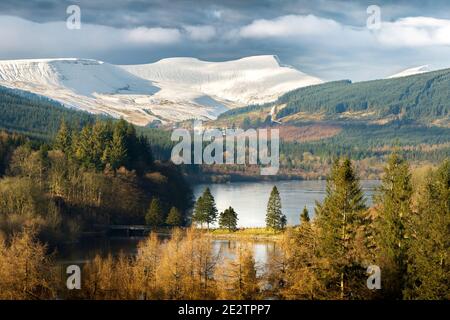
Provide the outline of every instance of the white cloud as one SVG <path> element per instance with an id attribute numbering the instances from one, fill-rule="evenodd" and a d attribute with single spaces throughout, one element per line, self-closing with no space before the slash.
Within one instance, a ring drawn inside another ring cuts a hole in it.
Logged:
<path id="1" fill-rule="evenodd" d="M 216 36 L 216 31 L 214 27 L 212 26 L 184 26 L 184 28 L 190 39 L 194 40 L 195 41 L 208 41 L 212 39 Z"/>
<path id="2" fill-rule="evenodd" d="M 225 23 L 215 21 L 214 25 L 183 25 L 179 27 L 140 27 L 129 29 L 82 23 L 81 30 L 68 30 L 64 21 L 43 23 L 38 23 L 11 16 L 0 16 L 0 59 L 72 57 L 94 58 L 117 63 L 133 63 L 137 56 L 142 61 L 149 61 L 165 57 L 191 55 L 196 55 L 201 58 L 216 57 L 224 59 L 240 56 L 262 54 L 278 54 L 284 63 L 293 65 L 302 70 L 328 80 L 347 78 L 355 80 L 371 79 L 386 76 L 407 68 L 430 63 L 433 68 L 450 67 L 450 20 L 427 17 L 408 17 L 388 22 L 383 22 L 380 30 L 369 31 L 366 27 L 364 18 L 359 26 L 352 26 L 332 19 L 311 15 L 287 15 L 269 19 L 257 19 L 240 26 L 235 17 L 224 10 L 221 16 Z"/>
<path id="3" fill-rule="evenodd" d="M 242 43 L 248 39 L 252 39 L 252 44 L 262 41 L 266 43 L 273 43 L 275 48 L 279 47 L 288 48 L 291 59 L 301 69 L 307 66 L 306 71 L 326 79 L 335 79 L 350 78 L 354 80 L 363 80 L 384 77 L 400 70 L 430 63 L 436 69 L 450 66 L 450 20 L 427 17 L 408 17 L 395 20 L 391 22 L 382 22 L 381 29 L 372 31 L 367 28 L 364 21 L 358 26 L 347 25 L 334 20 L 311 15 L 286 15 L 272 19 L 257 19 L 244 26 L 230 30 L 226 35 L 228 39 Z"/>
<path id="4" fill-rule="evenodd" d="M 153 28 L 141 27 L 130 29 L 123 29 L 106 26 L 82 23 L 79 30 L 67 30 L 65 22 L 59 22 L 37 23 L 11 16 L 0 16 L 0 37 L 2 41 L 0 54 L 3 58 L 28 57 L 89 56 L 99 52 L 107 52 L 111 50 L 122 50 L 132 48 L 138 48 L 151 46 L 150 48 L 173 45 L 183 41 L 183 33 L 177 28 Z"/>
<path id="5" fill-rule="evenodd" d="M 334 20 L 322 18 L 312 15 L 286 15 L 271 20 L 263 19 L 255 20 L 250 24 L 241 28 L 239 34 L 242 38 L 255 38 L 278 37 L 290 37 L 294 36 L 327 34 L 334 33 L 343 28 L 340 24 Z"/>
<path id="6" fill-rule="evenodd" d="M 162 28 L 158 27 L 156 28 L 138 27 L 138 28 L 122 31 L 127 39 L 135 43 L 144 44 L 148 43 L 155 44 L 169 44 L 174 43 L 179 41 L 181 37 L 181 33 L 178 29 L 166 28 Z"/>
<path id="7" fill-rule="evenodd" d="M 450 46 L 450 20 L 427 17 L 409 17 L 400 19 L 393 22 L 383 22 L 381 28 L 377 34 L 377 38 L 382 44 L 390 46 L 400 47 L 404 46 L 409 47 L 436 46 Z"/>
<path id="8" fill-rule="evenodd" d="M 344 43 L 351 46 L 359 46 L 361 42 L 365 43 L 377 41 L 378 45 L 400 47 L 445 46 L 450 45 L 450 20 L 427 17 L 408 17 L 399 19 L 392 22 L 382 22 L 381 29 L 373 33 L 369 32 L 365 26 L 356 27 L 342 24 L 334 20 L 319 17 L 312 15 L 287 15 L 268 20 L 266 19 L 258 19 L 245 26 L 241 27 L 238 31 L 230 34 L 243 38 L 252 38 L 256 39 L 271 38 L 280 38 L 313 39 L 318 42 L 323 42 L 324 36 L 327 40 L 328 44 L 339 43 Z"/>

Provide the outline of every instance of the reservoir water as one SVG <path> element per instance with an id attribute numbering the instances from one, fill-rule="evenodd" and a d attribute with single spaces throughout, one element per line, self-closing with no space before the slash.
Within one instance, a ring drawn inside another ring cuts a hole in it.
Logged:
<path id="1" fill-rule="evenodd" d="M 299 215 L 304 206 L 308 208 L 310 215 L 314 215 L 315 201 L 322 201 L 325 195 L 326 181 L 278 181 L 276 182 L 243 182 L 223 184 L 207 184 L 194 186 L 194 193 L 196 200 L 207 186 L 215 198 L 219 212 L 231 206 L 238 212 L 239 227 L 261 227 L 265 225 L 265 218 L 267 202 L 273 186 L 276 185 L 280 193 L 283 213 L 286 214 L 289 224 L 294 225 L 299 223 Z M 88 238 L 72 244 L 61 247 L 57 255 L 57 260 L 62 264 L 81 264 L 92 259 L 98 254 L 105 257 L 109 254 L 116 255 L 121 251 L 127 254 L 134 255 L 137 251 L 137 245 L 143 238 Z M 274 242 L 261 241 L 252 243 L 256 262 L 262 266 L 266 261 L 268 252 L 274 248 Z M 220 252 L 225 256 L 233 254 L 237 242 L 233 240 L 213 240 L 214 252 Z M 374 188 L 380 183 L 377 181 L 362 181 L 362 185 L 368 205 L 371 205 Z"/>
<path id="2" fill-rule="evenodd" d="M 265 182 L 239 182 L 224 184 L 204 184 L 195 186 L 194 191 L 195 200 L 200 196 L 206 187 L 210 188 L 211 192 L 215 199 L 218 211 L 220 212 L 231 206 L 234 208 L 238 215 L 238 227 L 261 227 L 265 226 L 265 217 L 268 200 L 272 189 L 274 185 L 278 188 L 280 194 L 282 205 L 282 211 L 287 217 L 288 224 L 293 225 L 299 224 L 299 216 L 305 205 L 308 209 L 311 217 L 314 216 L 315 201 L 321 201 L 325 198 L 326 181 L 302 181 L 293 180 L 289 181 Z M 379 183 L 379 181 L 369 180 L 360 182 L 364 191 L 367 205 L 371 205 L 374 189 Z"/>

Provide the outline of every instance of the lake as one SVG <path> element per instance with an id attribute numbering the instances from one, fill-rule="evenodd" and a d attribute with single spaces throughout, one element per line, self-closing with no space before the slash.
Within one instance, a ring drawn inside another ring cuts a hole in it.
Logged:
<path id="1" fill-rule="evenodd" d="M 194 193 L 196 200 L 206 187 L 210 188 L 212 193 L 215 198 L 218 210 L 222 211 L 231 205 L 238 213 L 239 227 L 261 227 L 265 225 L 265 217 L 267 202 L 272 188 L 275 184 L 280 192 L 283 213 L 287 215 L 288 223 L 293 225 L 299 223 L 299 214 L 305 205 L 310 212 L 310 216 L 314 215 L 315 201 L 322 201 L 325 195 L 326 181 L 279 181 L 275 182 L 240 182 L 224 184 L 203 184 L 194 186 Z M 122 251 L 126 254 L 134 255 L 137 251 L 137 245 L 142 238 L 94 238 L 82 238 L 79 242 L 62 246 L 57 254 L 57 260 L 61 265 L 72 264 L 81 264 L 93 259 L 97 253 L 106 257 L 109 253 L 114 255 Z M 266 262 L 268 252 L 274 248 L 274 242 L 260 241 L 252 243 L 256 262 L 261 266 Z M 227 256 L 233 255 L 237 242 L 233 240 L 213 240 L 214 252 Z M 362 181 L 362 185 L 367 201 L 367 205 L 371 204 L 374 188 L 380 183 L 376 181 Z"/>
<path id="2" fill-rule="evenodd" d="M 76 265 L 82 265 L 94 259 L 97 254 L 105 258 L 110 254 L 114 256 L 122 252 L 127 255 L 133 256 L 137 254 L 137 247 L 139 242 L 146 239 L 143 237 L 120 237 L 116 238 L 100 237 L 81 238 L 79 242 L 64 245 L 60 247 L 56 255 L 57 264 L 61 266 Z M 272 241 L 252 241 L 250 244 L 253 250 L 254 256 L 258 271 L 262 271 L 267 260 L 268 252 L 275 250 L 275 243 Z M 233 258 L 239 241 L 233 240 L 213 239 L 212 244 L 213 256 L 224 258 Z M 167 239 L 167 236 L 162 236 L 161 241 Z"/>
<path id="3" fill-rule="evenodd" d="M 299 215 L 305 205 L 309 211 L 311 217 L 314 216 L 315 201 L 321 201 L 325 198 L 326 181 L 317 181 L 319 180 L 307 181 L 292 180 L 288 181 L 264 182 L 236 182 L 224 184 L 203 184 L 194 186 L 194 195 L 196 200 L 200 196 L 206 187 L 210 187 L 211 192 L 215 199 L 218 211 L 220 212 L 231 206 L 234 208 L 238 215 L 238 227 L 261 227 L 265 226 L 265 218 L 267 203 L 272 189 L 274 185 L 278 188 L 281 198 L 283 212 L 287 217 L 288 224 L 293 225 L 299 224 Z M 372 204 L 372 197 L 374 192 L 374 188 L 379 185 L 379 181 L 373 180 L 366 180 L 361 182 L 368 205 Z"/>

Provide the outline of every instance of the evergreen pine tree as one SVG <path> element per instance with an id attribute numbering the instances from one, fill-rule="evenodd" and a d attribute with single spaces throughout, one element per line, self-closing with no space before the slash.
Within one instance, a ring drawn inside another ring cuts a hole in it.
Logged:
<path id="1" fill-rule="evenodd" d="M 408 164 L 395 153 L 390 156 L 384 174 L 379 192 L 375 197 L 378 215 L 375 221 L 375 240 L 377 247 L 377 263 L 383 271 L 383 297 L 393 299 L 401 299 L 405 283 L 407 250 L 407 240 L 406 229 L 407 223 L 411 216 L 411 207 L 412 187 Z"/>
<path id="2" fill-rule="evenodd" d="M 434 172 L 429 175 L 425 183 L 425 187 L 420 194 L 418 202 L 418 212 L 413 217 L 409 234 L 408 259 L 408 268 L 407 272 L 408 278 L 407 288 L 404 292 L 404 298 L 409 299 L 427 299 L 435 300 L 439 299 L 446 300 L 450 299 L 450 160 L 447 160 Z"/>
<path id="3" fill-rule="evenodd" d="M 103 168 L 105 164 L 102 160 L 106 147 L 111 139 L 111 132 L 109 132 L 107 126 L 104 122 L 98 121 L 93 125 L 92 132 L 92 149 L 91 151 L 93 164 L 95 168 L 99 169 Z"/>
<path id="4" fill-rule="evenodd" d="M 280 221 L 280 227 L 281 229 L 285 229 L 287 225 L 287 219 L 286 215 L 282 215 Z"/>
<path id="5" fill-rule="evenodd" d="M 349 298 L 350 293 L 357 297 L 358 287 L 366 291 L 365 285 L 366 277 L 362 259 L 356 251 L 358 247 L 356 242 L 357 234 L 365 224 L 364 215 L 366 207 L 359 181 L 348 158 L 342 161 L 336 160 L 334 164 L 330 175 L 327 181 L 326 196 L 322 204 L 316 203 L 316 216 L 315 223 L 319 231 L 318 240 L 318 250 L 319 258 L 328 262 L 329 266 L 320 276 L 332 297 Z"/>
<path id="6" fill-rule="evenodd" d="M 202 228 L 204 223 L 206 222 L 205 210 L 204 209 L 204 204 L 202 196 L 200 196 L 197 200 L 194 205 L 194 209 L 192 217 L 192 222 L 198 224 L 200 224 Z"/>
<path id="7" fill-rule="evenodd" d="M 209 229 L 210 224 L 214 223 L 217 219 L 218 212 L 216 207 L 215 200 L 211 193 L 209 188 L 206 188 L 202 196 L 203 205 L 205 210 L 204 215 L 206 219 L 207 228 Z"/>
<path id="8" fill-rule="evenodd" d="M 200 196 L 195 204 L 192 219 L 193 222 L 199 224 L 203 227 L 203 224 L 206 223 L 208 230 L 210 224 L 215 222 L 217 220 L 217 216 L 218 212 L 216 207 L 214 198 L 211 193 L 209 188 L 206 188 L 201 197 Z"/>
<path id="9" fill-rule="evenodd" d="M 71 137 L 71 132 L 66 122 L 63 120 L 60 125 L 59 129 L 55 138 L 54 146 L 56 150 L 57 149 L 62 151 L 68 156 L 71 150 L 71 142 L 72 144 Z"/>
<path id="10" fill-rule="evenodd" d="M 224 229 L 228 229 L 230 231 L 235 231 L 237 228 L 237 221 L 238 219 L 237 214 L 234 209 L 230 206 L 229 208 L 220 213 L 219 222 L 219 227 Z"/>
<path id="11" fill-rule="evenodd" d="M 170 210 L 165 223 L 171 226 L 181 226 L 182 224 L 182 217 L 181 213 L 177 208 L 173 207 Z"/>
<path id="12" fill-rule="evenodd" d="M 213 223 L 217 220 L 218 211 L 216 207 L 215 200 L 211 193 L 209 188 L 206 188 L 206 189 L 203 195 L 203 199 L 207 213 L 207 226 L 209 230 L 209 225 Z"/>
<path id="13" fill-rule="evenodd" d="M 120 122 L 114 128 L 111 144 L 105 149 L 102 159 L 104 163 L 109 163 L 113 169 L 117 169 L 122 166 L 126 165 L 127 156 L 127 152 L 125 136 L 125 131 Z"/>
<path id="14" fill-rule="evenodd" d="M 153 227 L 161 226 L 164 222 L 164 216 L 162 208 L 160 202 L 158 198 L 153 198 L 150 205 L 145 217 L 146 224 Z"/>
<path id="15" fill-rule="evenodd" d="M 78 160 L 83 166 L 87 168 L 92 167 L 94 162 L 92 152 L 93 147 L 92 140 L 92 126 L 86 125 L 81 131 L 76 140 L 75 151 L 75 155 Z"/>
<path id="16" fill-rule="evenodd" d="M 300 224 L 302 225 L 306 223 L 309 223 L 310 221 L 309 213 L 307 207 L 305 206 L 302 211 L 301 215 L 300 216 Z"/>
<path id="17" fill-rule="evenodd" d="M 267 207 L 266 218 L 266 227 L 275 230 L 280 230 L 284 228 L 283 224 L 286 225 L 286 219 L 281 210 L 281 199 L 278 190 L 276 186 L 274 186 L 271 192 L 268 203 Z"/>

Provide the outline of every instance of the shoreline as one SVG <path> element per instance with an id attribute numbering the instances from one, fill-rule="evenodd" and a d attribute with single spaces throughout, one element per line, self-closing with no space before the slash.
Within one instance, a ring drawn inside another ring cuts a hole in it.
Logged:
<path id="1" fill-rule="evenodd" d="M 261 227 L 262 228 L 245 228 L 239 229 L 233 232 L 227 230 L 221 229 L 214 229 L 206 231 L 206 235 L 212 239 L 221 240 L 233 240 L 237 241 L 241 240 L 254 241 L 279 241 L 286 230 L 281 231 L 277 231 L 269 230 L 265 228 Z"/>

